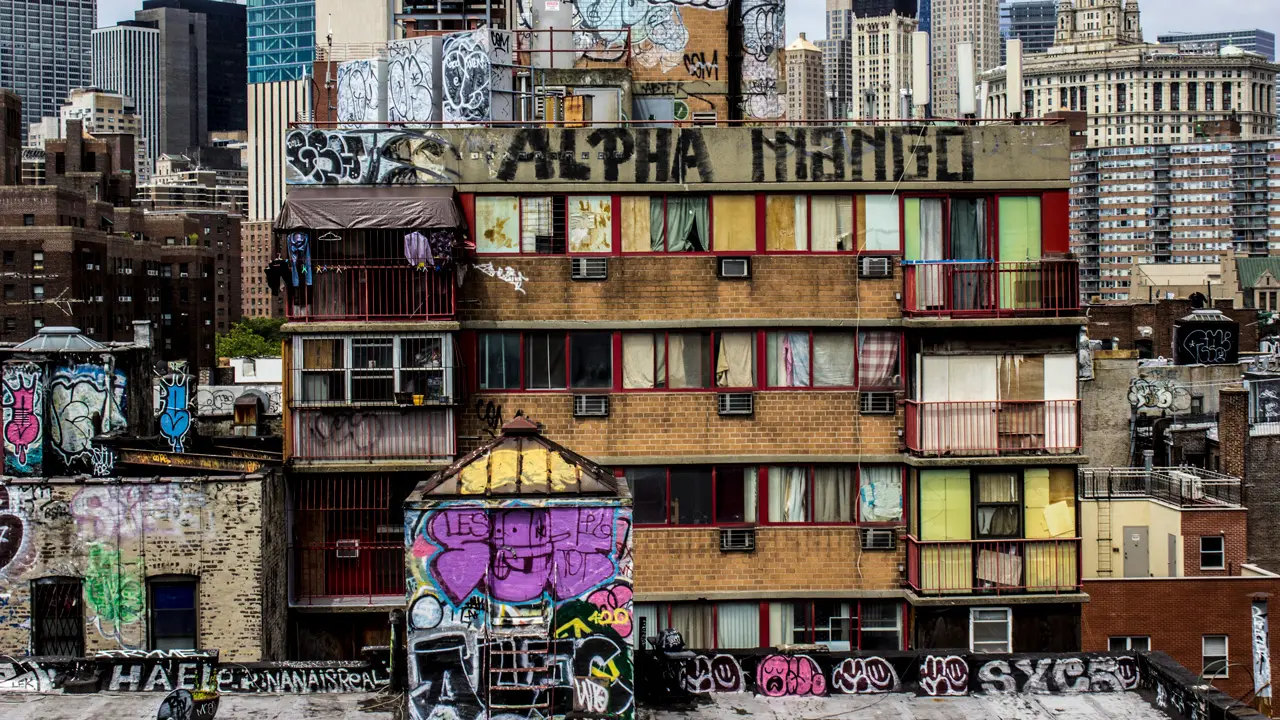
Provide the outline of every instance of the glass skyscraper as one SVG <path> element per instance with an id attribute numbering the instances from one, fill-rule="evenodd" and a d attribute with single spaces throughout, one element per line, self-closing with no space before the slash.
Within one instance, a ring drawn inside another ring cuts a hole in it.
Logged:
<path id="1" fill-rule="evenodd" d="M 22 99 L 22 135 L 25 141 L 28 125 L 39 122 L 42 117 L 57 117 L 72 88 L 88 87 L 91 77 L 90 34 L 96 25 L 97 0 L 0 0 L 0 86 L 14 90 Z"/>
<path id="2" fill-rule="evenodd" d="M 257 83 L 296 80 L 310 74 L 315 57 L 315 0 L 248 0 L 248 83 Z"/>
<path id="3" fill-rule="evenodd" d="M 1275 34 L 1259 29 L 1240 29 L 1242 30 L 1203 32 L 1169 32 L 1158 36 L 1158 42 L 1164 44 L 1213 43 L 1219 47 L 1233 45 L 1245 50 L 1261 54 L 1270 61 L 1275 62 Z"/>

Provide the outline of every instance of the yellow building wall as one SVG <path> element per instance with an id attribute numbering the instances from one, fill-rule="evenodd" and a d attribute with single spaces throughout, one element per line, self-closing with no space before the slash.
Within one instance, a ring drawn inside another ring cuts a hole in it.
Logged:
<path id="1" fill-rule="evenodd" d="M 1148 499 L 1110 500 L 1111 573 L 1108 577 L 1124 577 L 1123 528 L 1145 525 L 1148 529 L 1149 572 L 1155 577 L 1167 577 L 1169 568 L 1168 535 L 1177 536 L 1175 566 L 1180 569 L 1183 564 L 1183 539 L 1181 535 L 1181 511 Z M 1085 579 L 1098 578 L 1098 562 L 1100 550 L 1098 527 L 1098 501 L 1080 501 L 1083 570 Z"/>

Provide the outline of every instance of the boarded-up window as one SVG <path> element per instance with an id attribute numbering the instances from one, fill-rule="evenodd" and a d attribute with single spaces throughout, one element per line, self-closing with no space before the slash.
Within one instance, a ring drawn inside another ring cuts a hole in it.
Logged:
<path id="1" fill-rule="evenodd" d="M 610 196 L 575 196 L 569 198 L 569 251 L 579 253 L 606 253 L 612 251 L 612 202 Z"/>
<path id="2" fill-rule="evenodd" d="M 712 249 L 716 251 L 735 251 L 754 252 L 756 248 L 756 220 L 755 197 L 751 195 L 717 195 L 712 198 L 713 228 L 713 240 Z"/>
<path id="3" fill-rule="evenodd" d="M 478 253 L 519 253 L 519 218 L 518 199 L 514 196 L 482 196 L 476 198 L 475 206 L 476 226 L 476 248 Z"/>

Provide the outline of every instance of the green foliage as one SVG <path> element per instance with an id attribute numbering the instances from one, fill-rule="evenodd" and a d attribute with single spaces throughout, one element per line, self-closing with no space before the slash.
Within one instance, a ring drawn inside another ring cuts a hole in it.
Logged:
<path id="1" fill-rule="evenodd" d="M 283 337 L 280 328 L 283 324 L 283 319 L 263 318 L 247 318 L 231 326 L 227 333 L 218 335 L 216 341 L 216 350 L 219 357 L 279 357 L 281 353 L 281 344 Z"/>

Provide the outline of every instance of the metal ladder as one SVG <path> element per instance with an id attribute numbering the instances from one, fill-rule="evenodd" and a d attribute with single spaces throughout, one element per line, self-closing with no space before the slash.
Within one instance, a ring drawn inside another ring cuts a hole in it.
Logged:
<path id="1" fill-rule="evenodd" d="M 1113 555 L 1111 532 L 1112 521 L 1110 496 L 1103 498 L 1099 498 L 1097 502 L 1097 572 L 1100 577 L 1110 577 L 1113 571 L 1112 563 Z"/>

